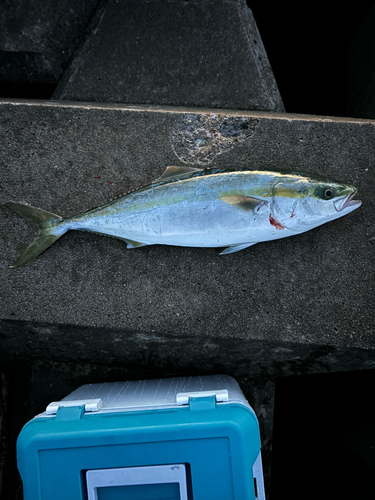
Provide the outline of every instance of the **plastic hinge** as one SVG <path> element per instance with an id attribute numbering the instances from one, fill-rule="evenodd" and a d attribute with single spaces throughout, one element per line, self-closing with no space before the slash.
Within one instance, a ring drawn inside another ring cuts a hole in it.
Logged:
<path id="1" fill-rule="evenodd" d="M 189 392 L 177 393 L 176 398 L 176 403 L 178 406 L 189 405 L 190 399 L 193 398 L 201 398 L 206 397 L 215 396 L 216 403 L 221 402 L 225 402 L 229 401 L 229 396 L 227 388 L 222 390 L 203 391 Z"/>
<path id="2" fill-rule="evenodd" d="M 58 409 L 62 407 L 83 407 L 84 405 L 85 412 L 94 412 L 98 411 L 102 409 L 103 403 L 101 397 L 96 399 L 76 400 L 64 400 L 56 402 L 53 402 L 48 405 L 45 412 L 49 415 L 53 415 L 57 413 Z"/>
<path id="3" fill-rule="evenodd" d="M 55 416 L 55 421 L 59 422 L 64 421 L 80 420 L 84 414 L 84 407 L 82 406 L 74 406 L 70 407 L 59 407 Z"/>

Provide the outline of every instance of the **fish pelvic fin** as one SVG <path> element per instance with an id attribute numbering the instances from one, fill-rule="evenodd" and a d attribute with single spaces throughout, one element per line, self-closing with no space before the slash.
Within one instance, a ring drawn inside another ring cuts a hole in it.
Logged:
<path id="1" fill-rule="evenodd" d="M 36 239 L 30 244 L 10 267 L 11 268 L 15 268 L 23 265 L 34 259 L 50 246 L 65 233 L 67 229 L 60 228 L 57 235 L 55 234 L 57 225 L 59 221 L 62 221 L 62 218 L 56 215 L 35 207 L 23 203 L 9 202 L 4 205 L 22 217 L 27 219 L 37 224 L 39 229 L 39 233 Z"/>

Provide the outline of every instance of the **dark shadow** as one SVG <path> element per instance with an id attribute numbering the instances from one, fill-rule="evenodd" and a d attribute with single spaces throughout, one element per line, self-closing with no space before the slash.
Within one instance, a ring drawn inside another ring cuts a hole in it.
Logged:
<path id="1" fill-rule="evenodd" d="M 276 380 L 274 424 L 271 482 L 271 490 L 272 498 L 305 499 L 331 499 L 350 500 L 354 498 L 369 500 L 373 498 L 374 492 L 375 456 L 375 412 L 373 406 L 373 389 L 375 381 L 375 370 L 357 371 L 282 378 Z"/>

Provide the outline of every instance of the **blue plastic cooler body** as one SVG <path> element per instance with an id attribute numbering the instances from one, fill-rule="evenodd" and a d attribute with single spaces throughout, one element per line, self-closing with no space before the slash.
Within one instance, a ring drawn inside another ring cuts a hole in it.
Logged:
<path id="1" fill-rule="evenodd" d="M 258 421 L 251 408 L 239 403 L 217 403 L 214 395 L 191 397 L 188 405 L 170 408 L 92 413 L 85 413 L 85 406 L 59 407 L 55 416 L 40 416 L 27 423 L 18 438 L 17 447 L 18 466 L 23 482 L 25 500 L 88 500 L 86 471 L 141 467 L 184 464 L 187 478 L 187 498 L 197 500 L 256 500 L 256 495 L 252 468 L 260 452 L 260 439 Z M 98 500 L 177 499 L 181 499 L 173 483 L 163 485 L 123 486 L 99 488 L 97 495 Z"/>

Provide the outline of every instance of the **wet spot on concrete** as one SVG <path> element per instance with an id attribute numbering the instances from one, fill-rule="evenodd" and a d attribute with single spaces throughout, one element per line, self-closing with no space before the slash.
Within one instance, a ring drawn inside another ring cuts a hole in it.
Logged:
<path id="1" fill-rule="evenodd" d="M 171 133 L 171 142 L 173 150 L 177 157 L 185 163 L 199 164 L 208 165 L 217 155 L 229 150 L 252 136 L 259 122 L 258 118 L 250 118 L 238 116 L 230 116 L 212 113 L 198 114 L 187 113 L 178 117 L 177 121 Z"/>

